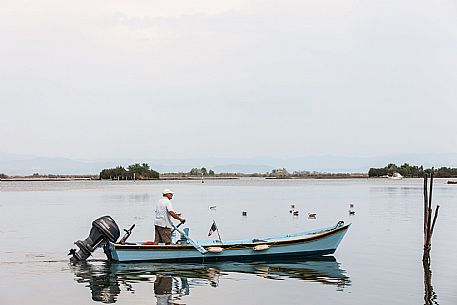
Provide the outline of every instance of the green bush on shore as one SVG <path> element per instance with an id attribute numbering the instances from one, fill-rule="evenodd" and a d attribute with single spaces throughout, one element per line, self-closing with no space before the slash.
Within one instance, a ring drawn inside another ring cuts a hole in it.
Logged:
<path id="1" fill-rule="evenodd" d="M 400 174 L 405 177 L 416 178 L 423 177 L 425 173 L 431 174 L 432 169 L 424 169 L 423 166 L 412 166 L 406 163 L 400 166 L 395 165 L 397 164 L 389 163 L 386 167 L 382 168 L 370 168 L 368 174 L 369 177 L 375 177 L 390 176 L 396 172 Z M 436 178 L 452 178 L 457 177 L 457 168 L 442 167 L 437 169 L 433 169 L 433 173 Z"/>
<path id="2" fill-rule="evenodd" d="M 158 172 L 150 168 L 149 164 L 145 163 L 140 164 L 136 162 L 135 164 L 129 165 L 127 169 L 121 166 L 113 168 L 103 169 L 100 173 L 100 179 L 125 180 L 131 180 L 135 179 L 142 180 L 154 179 L 158 179 L 160 176 Z"/>

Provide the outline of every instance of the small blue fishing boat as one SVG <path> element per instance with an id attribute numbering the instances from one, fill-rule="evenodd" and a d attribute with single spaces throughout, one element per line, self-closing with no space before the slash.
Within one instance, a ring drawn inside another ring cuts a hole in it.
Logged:
<path id="1" fill-rule="evenodd" d="M 124 262 L 137 262 L 141 261 L 158 262 L 206 262 L 229 261 L 250 261 L 270 259 L 299 258 L 325 255 L 334 253 L 350 226 L 341 221 L 334 226 L 320 229 L 274 237 L 258 238 L 225 241 L 215 240 L 194 241 L 184 232 L 175 226 L 175 228 L 181 235 L 181 239 L 175 244 L 154 244 L 150 242 L 142 242 L 126 243 L 126 239 L 130 234 L 133 227 L 126 231 L 126 235 L 118 242 L 119 231 L 113 219 L 107 215 L 94 221 L 90 236 L 85 240 L 74 243 L 80 248 L 79 252 L 72 248 L 69 255 L 73 254 L 72 261 L 78 261 L 85 260 L 97 247 L 102 246 L 108 258 L 113 261 Z"/>

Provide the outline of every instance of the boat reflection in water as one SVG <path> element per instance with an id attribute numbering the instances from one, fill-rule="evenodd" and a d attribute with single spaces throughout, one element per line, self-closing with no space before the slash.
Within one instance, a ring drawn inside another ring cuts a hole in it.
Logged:
<path id="1" fill-rule="evenodd" d="M 333 256 L 324 256 L 302 260 L 291 260 L 242 263 L 244 262 L 226 262 L 206 264 L 180 264 L 176 265 L 160 263 L 118 263 L 106 261 L 92 261 L 76 263 L 71 265 L 75 275 L 75 281 L 86 285 L 90 288 L 93 301 L 105 303 L 115 303 L 121 292 L 135 294 L 135 285 L 142 282 L 150 282 L 153 286 L 157 304 L 169 304 L 189 294 L 191 289 L 195 287 L 208 285 L 218 288 L 219 280 L 230 273 L 238 273 L 251 274 L 272 280 L 290 278 L 336 286 L 336 290 L 342 290 L 351 285 L 350 279 Z"/>

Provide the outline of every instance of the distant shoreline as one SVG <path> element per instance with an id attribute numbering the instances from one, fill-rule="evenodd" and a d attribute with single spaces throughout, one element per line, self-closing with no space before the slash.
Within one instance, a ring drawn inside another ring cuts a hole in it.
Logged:
<path id="1" fill-rule="evenodd" d="M 10 178 L 0 179 L 1 182 L 7 182 L 26 181 L 84 181 L 97 180 L 99 179 L 88 178 L 90 177 L 78 178 L 26 178 L 20 177 L 22 178 Z"/>
<path id="2" fill-rule="evenodd" d="M 200 177 L 164 177 L 157 179 L 143 179 L 131 180 L 119 179 L 121 180 L 113 179 L 101 179 L 90 177 L 58 177 L 54 178 L 46 177 L 39 178 L 39 177 L 13 177 L 9 178 L 0 179 L 1 182 L 18 182 L 20 181 L 25 182 L 29 182 L 33 181 L 37 182 L 52 181 L 150 181 L 173 180 L 194 180 L 198 181 L 202 180 Z M 205 177 L 203 180 L 229 180 L 240 179 L 240 177 Z"/>
<path id="3" fill-rule="evenodd" d="M 332 175 L 319 175 L 299 176 L 279 177 L 264 177 L 265 179 L 272 180 L 294 180 L 315 179 L 365 179 L 369 178 L 368 174 L 363 174 L 343 175 L 336 174 Z"/>
<path id="4" fill-rule="evenodd" d="M 250 175 L 242 176 L 233 176 L 211 177 L 204 177 L 203 179 L 200 177 L 187 177 L 165 176 L 158 179 L 147 179 L 127 180 L 119 179 L 121 180 L 113 179 L 99 179 L 95 177 L 13 177 L 0 179 L 1 182 L 34 182 L 75 181 L 200 181 L 223 180 L 237 180 L 241 178 L 257 178 L 269 180 L 291 180 L 324 179 L 367 179 L 369 175 L 362 174 L 357 175 L 317 175 L 302 177 L 270 177 L 248 176 Z"/>
<path id="5" fill-rule="evenodd" d="M 57 182 L 80 181 L 127 181 L 131 182 L 140 181 L 199 181 L 224 180 L 238 180 L 244 178 L 256 178 L 268 180 L 322 180 L 326 179 L 333 180 L 343 179 L 341 180 L 350 179 L 388 179 L 381 177 L 368 177 L 368 175 L 340 176 L 336 175 L 332 176 L 328 176 L 323 175 L 323 176 L 292 177 L 263 177 L 253 176 L 231 177 L 207 177 L 202 180 L 201 178 L 197 177 L 167 177 L 156 179 L 127 180 L 94 179 L 89 177 L 61 178 L 23 178 L 25 177 L 17 178 L 8 178 L 0 179 L 0 182 Z M 446 184 L 457 184 L 457 180 L 448 180 Z M 420 179 L 415 177 L 406 177 L 402 180 L 411 179 Z M 450 179 L 448 178 L 441 178 L 444 179 Z"/>

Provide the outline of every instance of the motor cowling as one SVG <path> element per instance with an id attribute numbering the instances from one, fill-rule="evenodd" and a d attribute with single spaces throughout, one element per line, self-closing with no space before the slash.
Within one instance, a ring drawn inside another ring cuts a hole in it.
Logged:
<path id="1" fill-rule="evenodd" d="M 120 235 L 120 231 L 115 221 L 109 216 L 104 216 L 97 219 L 92 222 L 92 227 L 90 231 L 89 236 L 84 240 L 79 240 L 74 243 L 79 247 L 78 251 L 75 249 L 71 249 L 69 255 L 73 256 L 69 259 L 72 261 L 85 261 L 97 248 L 102 246 L 108 241 L 112 242 L 116 242 Z"/>

